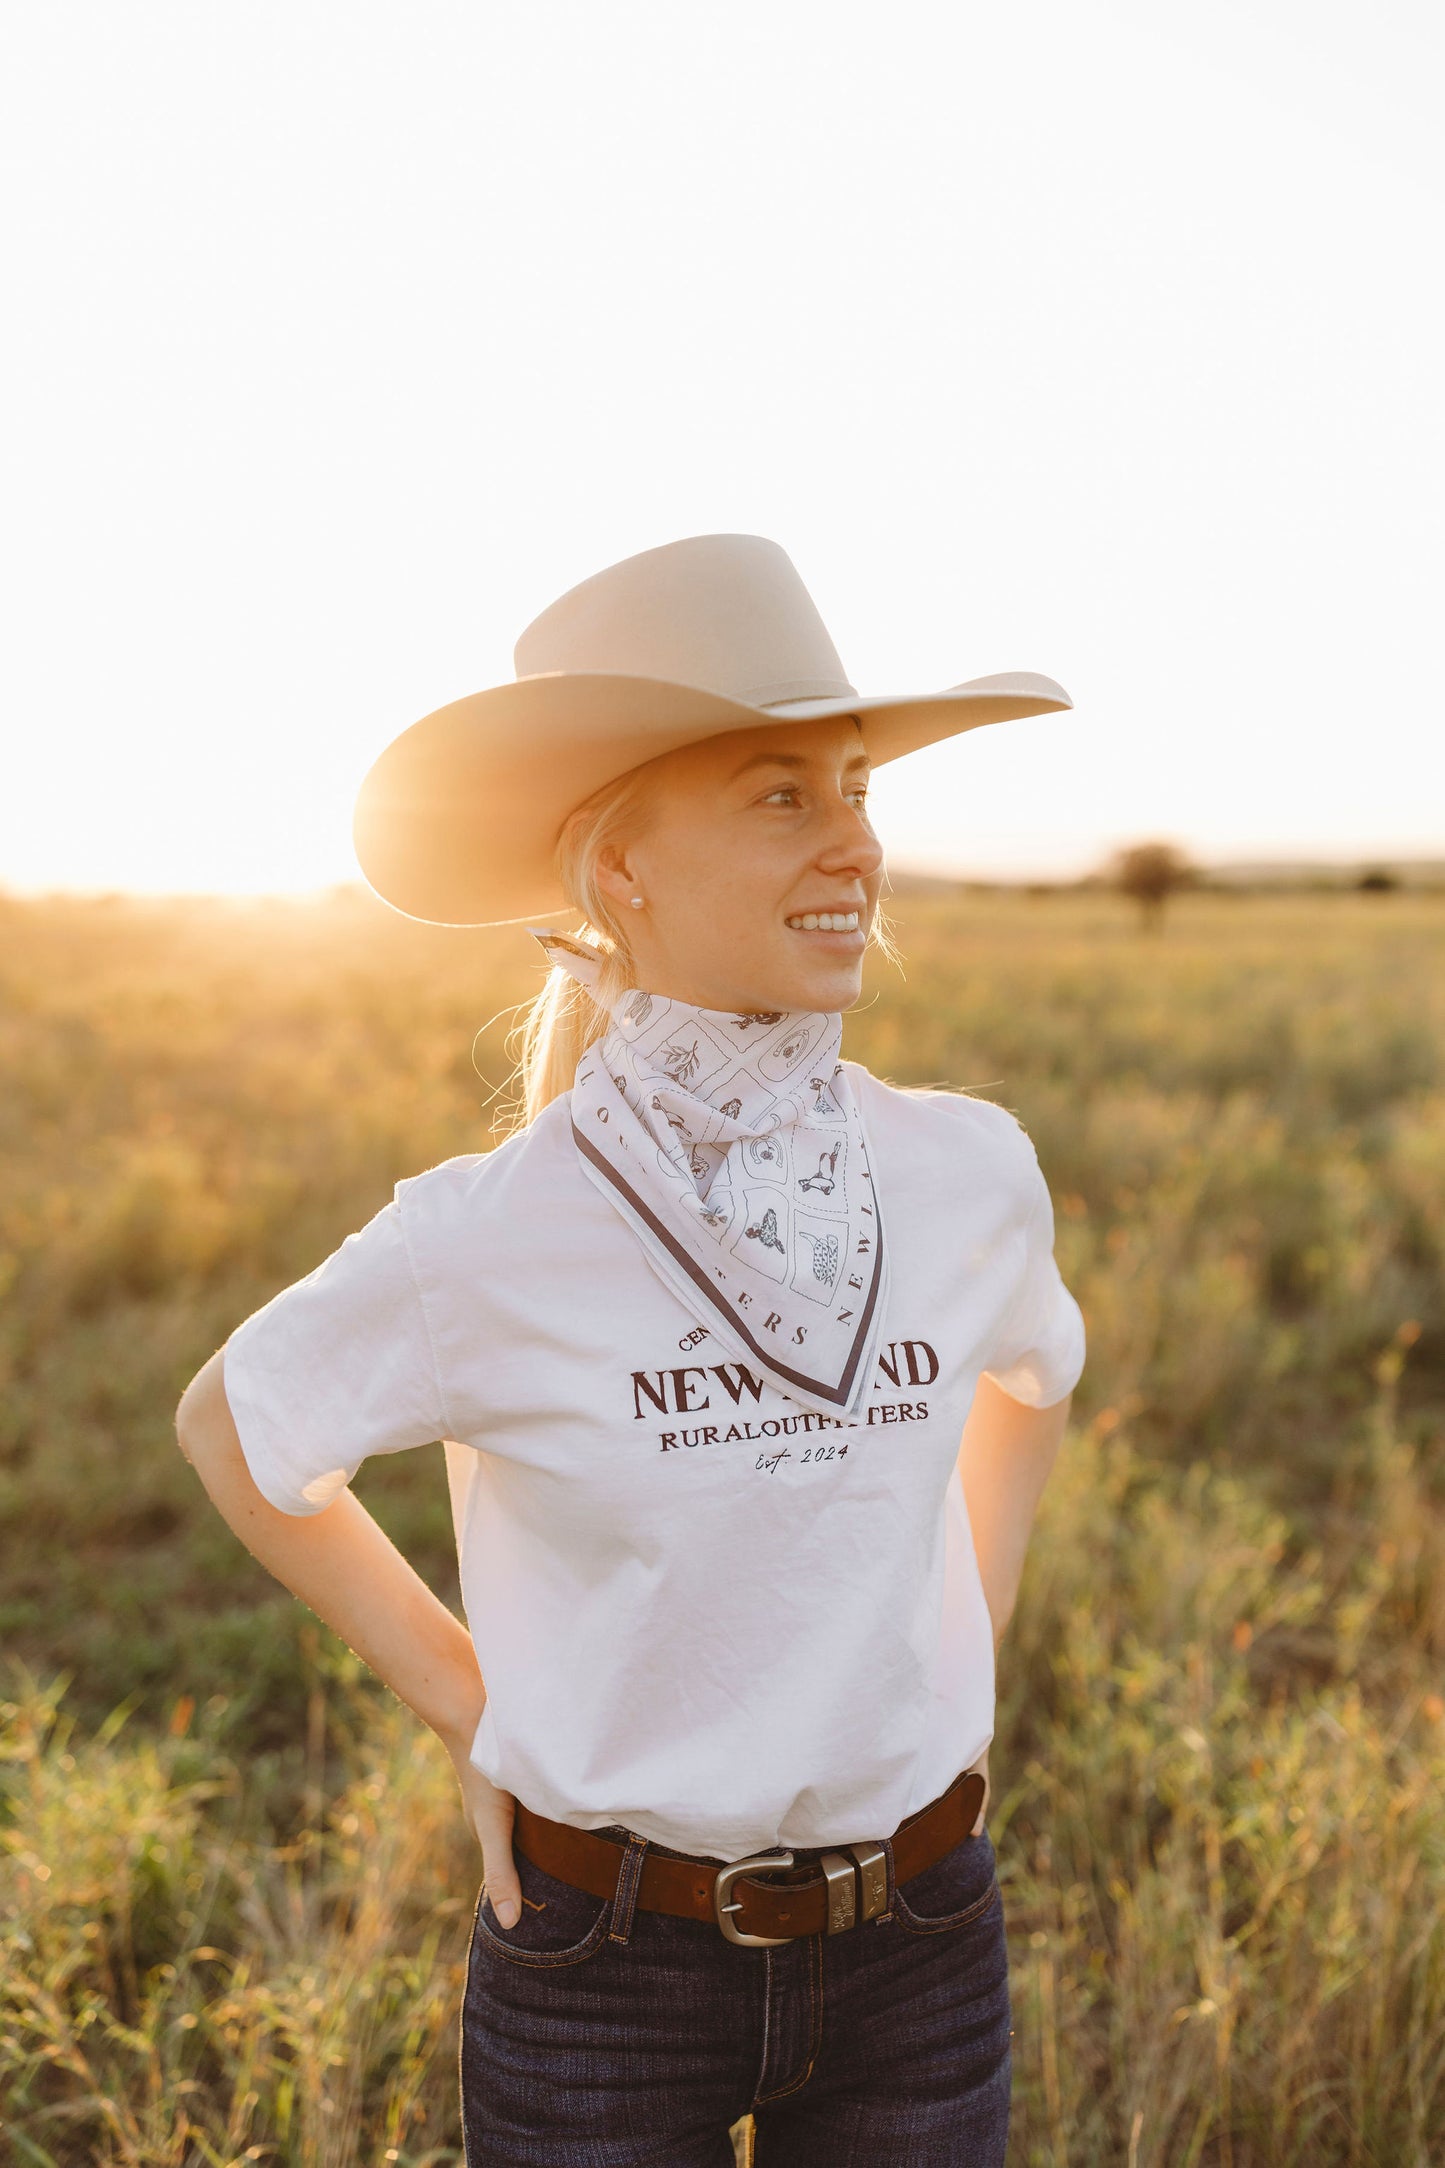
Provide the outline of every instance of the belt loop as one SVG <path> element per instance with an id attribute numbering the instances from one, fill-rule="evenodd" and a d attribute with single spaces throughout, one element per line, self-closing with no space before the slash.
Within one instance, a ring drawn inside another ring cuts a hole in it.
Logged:
<path id="1" fill-rule="evenodd" d="M 635 1833 L 629 1833 L 613 1899 L 613 1916 L 609 1937 L 611 1941 L 626 1943 L 630 1938 L 642 1871 L 649 1840 Z"/>

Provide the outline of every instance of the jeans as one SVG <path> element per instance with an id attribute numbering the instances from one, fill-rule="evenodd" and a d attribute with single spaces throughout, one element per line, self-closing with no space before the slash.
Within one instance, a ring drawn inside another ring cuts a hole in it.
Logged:
<path id="1" fill-rule="evenodd" d="M 1001 2168 L 1006 2146 L 1012 2066 L 1008 1958 L 996 1854 L 987 1827 L 900 1885 L 887 1840 L 888 1901 L 881 1916 L 833 1935 L 812 1934 L 769 1949 L 732 1945 L 715 1926 L 635 1907 L 636 1878 L 646 1851 L 671 1852 L 615 1825 L 605 1833 L 628 1841 L 616 1895 L 602 1900 L 550 1875 L 513 1848 L 524 1901 L 516 1928 L 503 1929 L 484 1891 L 476 1904 L 461 2021 L 460 2070 L 466 2168 L 733 2168 L 729 2126 L 752 2113 L 756 2168 Z M 815 1863 L 821 1848 L 794 1850 L 798 1866 Z"/>

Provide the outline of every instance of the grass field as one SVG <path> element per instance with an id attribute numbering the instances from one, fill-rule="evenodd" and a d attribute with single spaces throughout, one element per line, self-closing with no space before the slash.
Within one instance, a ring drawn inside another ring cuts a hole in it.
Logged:
<path id="1" fill-rule="evenodd" d="M 1012 1944 L 1016 2074 L 1011 2162 L 1060 2168 L 1424 2168 L 1445 2150 L 1445 896 L 1185 895 L 1153 937 L 1110 895 L 902 897 L 893 908 L 907 976 L 876 960 L 844 1050 L 897 1081 L 966 1084 L 1012 1107 L 1034 1138 L 1055 1199 L 1060 1263 L 1089 1323 L 1089 1360 L 1001 1655 L 992 1819 Z M 488 1141 L 490 1083 L 505 1079 L 504 1010 L 540 982 L 523 933 L 432 933 L 348 892 L 318 906 L 0 901 L 0 1794 L 0 2121 L 17 2164 L 458 2163 L 455 2009 L 480 1866 L 442 1751 L 231 1538 L 173 1445 L 171 1414 L 185 1380 L 242 1316 L 312 1266 L 386 1200 L 395 1178 Z M 448 1601 L 457 1587 L 440 1447 L 364 1466 L 356 1489 Z"/>

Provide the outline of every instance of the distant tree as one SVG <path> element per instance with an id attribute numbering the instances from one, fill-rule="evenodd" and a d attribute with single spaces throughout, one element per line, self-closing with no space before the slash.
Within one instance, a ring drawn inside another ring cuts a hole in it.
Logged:
<path id="1" fill-rule="evenodd" d="M 1397 876 L 1387 868 L 1371 867 L 1361 874 L 1356 884 L 1359 891 L 1379 893 L 1397 890 L 1401 885 Z"/>
<path id="2" fill-rule="evenodd" d="M 1112 885 L 1139 905 L 1141 930 L 1161 930 L 1166 902 L 1172 893 L 1196 883 L 1198 871 L 1184 853 L 1172 843 L 1151 841 L 1123 848 L 1111 862 Z"/>

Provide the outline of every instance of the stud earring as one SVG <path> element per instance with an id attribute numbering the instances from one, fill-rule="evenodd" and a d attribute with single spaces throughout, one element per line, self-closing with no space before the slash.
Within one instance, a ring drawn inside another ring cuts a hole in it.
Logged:
<path id="1" fill-rule="evenodd" d="M 635 895 L 630 900 L 632 908 L 642 908 L 644 903 L 644 898 L 639 895 Z"/>

